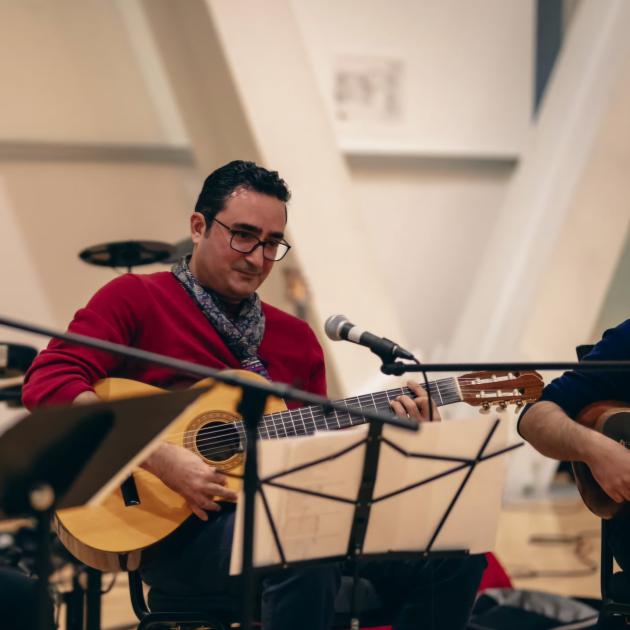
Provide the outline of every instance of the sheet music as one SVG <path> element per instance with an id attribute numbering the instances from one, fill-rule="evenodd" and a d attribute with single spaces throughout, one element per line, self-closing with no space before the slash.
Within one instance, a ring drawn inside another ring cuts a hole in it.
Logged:
<path id="1" fill-rule="evenodd" d="M 266 486 L 264 488 L 285 554 L 287 561 L 298 561 L 323 556 L 342 555 L 347 549 L 347 537 L 340 534 L 349 532 L 354 514 L 354 505 Z M 342 431 L 318 433 L 313 436 L 259 441 L 259 477 L 263 478 L 304 463 L 313 461 L 344 449 L 364 439 L 367 432 L 367 425 Z M 343 456 L 283 477 L 277 481 L 291 486 L 356 500 L 363 463 L 365 446 L 361 445 Z M 272 531 L 265 513 L 261 497 L 257 496 L 255 517 L 256 521 L 254 566 L 264 566 L 280 563 L 281 559 L 275 544 Z M 242 544 L 242 510 L 244 501 L 241 495 L 238 502 L 237 516 L 230 573 L 240 573 Z"/>
<path id="2" fill-rule="evenodd" d="M 470 469 L 461 462 L 408 458 L 382 442 L 376 484 L 364 549 L 365 553 L 425 550 L 450 503 Z M 265 491 L 288 562 L 342 555 L 347 551 L 355 506 L 322 498 L 265 486 Z M 432 546 L 432 550 L 468 549 L 473 553 L 488 551 L 494 547 L 506 466 L 505 454 L 477 464 Z M 497 420 L 495 416 L 478 416 L 438 423 L 425 423 L 417 434 L 386 426 L 382 436 L 406 451 L 453 458 L 474 459 Z M 261 478 L 341 450 L 367 436 L 367 425 L 347 430 L 321 433 L 314 436 L 276 440 L 265 440 L 259 443 L 259 474 Z M 353 499 L 357 497 L 362 471 L 365 449 L 364 444 L 344 456 L 284 477 L 278 481 L 295 486 Z M 261 498 L 257 496 L 254 566 L 274 565 L 281 562 Z M 231 573 L 239 573 L 241 565 L 243 497 L 238 503 L 236 528 L 232 554 Z M 507 447 L 508 422 L 500 421 L 485 450 L 486 455 Z M 379 501 L 379 497 L 448 471 L 448 475 L 399 495 Z"/>
<path id="3" fill-rule="evenodd" d="M 465 468 L 404 493 L 382 501 L 377 500 L 388 493 L 442 473 L 453 471 L 462 465 L 458 462 L 407 458 L 384 443 L 381 448 L 377 480 L 364 549 L 365 553 L 381 553 L 389 551 L 425 550 L 456 492 L 468 473 L 470 468 Z M 494 547 L 507 461 L 504 455 L 479 463 L 475 468 L 432 547 L 432 550 L 469 549 L 472 554 L 490 551 Z M 496 421 L 496 416 L 487 415 L 423 425 L 419 433 L 413 434 L 391 427 L 386 427 L 382 435 L 408 452 L 427 453 L 437 456 L 475 458 L 489 432 Z M 500 421 L 485 451 L 488 455 L 507 446 L 508 422 Z"/>

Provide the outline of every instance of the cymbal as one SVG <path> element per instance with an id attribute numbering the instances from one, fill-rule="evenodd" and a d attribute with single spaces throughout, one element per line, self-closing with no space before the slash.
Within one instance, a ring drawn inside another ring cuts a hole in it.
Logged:
<path id="1" fill-rule="evenodd" d="M 8 407 L 14 408 L 22 406 L 21 398 L 22 394 L 22 384 L 4 385 L 0 380 L 0 403 L 6 403 Z"/>
<path id="2" fill-rule="evenodd" d="M 153 241 L 136 241 L 132 240 L 106 243 L 92 246 L 85 249 L 79 253 L 79 257 L 87 263 L 100 266 L 115 267 L 125 267 L 129 270 L 133 267 L 165 261 L 173 255 L 174 247 L 168 243 Z"/>
<path id="3" fill-rule="evenodd" d="M 173 246 L 173 252 L 170 257 L 162 261 L 162 262 L 166 264 L 170 264 L 178 262 L 182 257 L 188 255 L 192 253 L 193 245 L 190 236 L 177 242 Z"/>
<path id="4" fill-rule="evenodd" d="M 15 377 L 24 374 L 37 354 L 37 349 L 31 346 L 9 342 L 4 342 L 0 341 L 0 379 Z"/>

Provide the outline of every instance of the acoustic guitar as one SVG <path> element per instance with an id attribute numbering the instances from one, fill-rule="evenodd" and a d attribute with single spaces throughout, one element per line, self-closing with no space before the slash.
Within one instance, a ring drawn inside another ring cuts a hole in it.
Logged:
<path id="1" fill-rule="evenodd" d="M 630 404 L 616 401 L 601 401 L 587 406 L 576 419 L 581 424 L 586 427 L 600 432 L 612 439 L 619 442 L 626 447 L 630 448 Z M 614 517 L 624 504 L 615 502 L 601 487 L 593 476 L 587 464 L 583 462 L 571 462 L 578 489 L 585 504 L 594 514 L 603 519 L 610 519 Z"/>
<path id="2" fill-rule="evenodd" d="M 133 570 L 140 565 L 142 551 L 169 535 L 192 514 L 186 501 L 146 470 L 137 469 L 121 487 L 107 497 L 101 505 L 60 510 L 56 513 L 55 528 L 61 541 L 72 554 L 87 565 L 103 571 Z M 209 464 L 224 472 L 238 475 L 242 471 L 244 430 L 237 408 L 242 393 L 239 388 L 215 382 L 212 387 L 175 419 L 167 432 L 165 440 L 191 450 Z M 454 378 L 444 378 L 428 383 L 432 398 L 438 406 L 462 402 L 489 410 L 494 403 L 501 409 L 512 403 L 519 405 L 536 400 L 542 392 L 543 380 L 537 372 L 500 373 L 478 372 Z M 317 405 L 288 411 L 282 400 L 270 397 L 258 430 L 260 439 L 274 439 L 311 434 L 317 431 L 342 429 L 364 423 L 363 419 L 343 412 L 327 411 Z M 95 390 L 100 399 L 109 400 L 164 392 L 157 387 L 126 379 L 110 378 L 97 382 Z M 397 388 L 338 401 L 348 406 L 389 412 L 389 401 L 403 394 L 414 395 L 406 388 Z M 240 478 L 228 477 L 228 487 L 239 490 Z M 263 379 L 252 372 L 237 371 L 245 378 Z M 205 386 L 209 381 L 201 381 L 196 385 Z"/>

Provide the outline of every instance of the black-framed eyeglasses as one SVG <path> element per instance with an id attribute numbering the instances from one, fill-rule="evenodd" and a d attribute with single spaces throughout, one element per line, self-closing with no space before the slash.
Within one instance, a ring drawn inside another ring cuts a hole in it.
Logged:
<path id="1" fill-rule="evenodd" d="M 255 235 L 245 230 L 236 229 L 232 228 L 213 217 L 214 221 L 227 230 L 230 234 L 230 247 L 237 252 L 245 254 L 249 254 L 256 250 L 259 246 L 262 246 L 264 258 L 270 261 L 278 261 L 284 258 L 292 246 L 282 239 L 273 239 L 261 240 Z"/>

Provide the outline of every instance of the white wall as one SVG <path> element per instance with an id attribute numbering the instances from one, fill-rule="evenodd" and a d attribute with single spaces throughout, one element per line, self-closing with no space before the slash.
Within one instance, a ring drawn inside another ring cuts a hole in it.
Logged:
<path id="1" fill-rule="evenodd" d="M 627 165 L 630 158 L 630 130 L 626 115 L 630 98 L 630 60 L 627 30 L 630 20 L 630 5 L 622 0 L 584 0 L 576 16 L 546 92 L 536 123 L 532 128 L 517 171 L 509 184 L 504 204 L 488 238 L 484 255 L 480 260 L 451 345 L 450 357 L 486 360 L 525 357 L 531 360 L 573 358 L 575 345 L 589 338 L 620 254 L 629 221 Z"/>
<path id="2" fill-rule="evenodd" d="M 394 304 L 410 347 L 423 349 L 425 358 L 439 359 L 450 343 L 452 332 L 458 321 L 462 302 L 468 292 L 490 228 L 497 219 L 507 183 L 513 169 L 509 164 L 498 162 L 390 158 L 350 158 L 349 163 L 368 238 L 365 244 L 383 272 L 390 292 L 385 296 L 373 295 L 375 309 L 381 300 L 388 299 Z"/>
<path id="3" fill-rule="evenodd" d="M 0 3 L 0 75 L 2 96 L 0 100 L 0 139 L 64 142 L 157 143 L 164 139 L 158 119 L 150 106 L 143 76 L 133 58 L 133 52 L 120 14 L 112 2 L 60 0 L 53 3 L 40 0 L 28 0 L 24 2 L 12 1 Z"/>
<path id="4" fill-rule="evenodd" d="M 375 310 L 385 301 L 395 305 L 407 343 L 425 350 L 425 356 L 437 358 L 449 343 L 491 228 L 496 219 L 528 129 L 532 112 L 534 2 L 475 1 L 463 3 L 454 1 L 325 1 L 291 0 L 319 89 L 340 150 L 346 155 L 367 236 L 366 247 L 377 262 L 389 290 L 372 296 Z M 338 119 L 334 96 L 334 73 L 344 59 L 396 59 L 402 66 L 400 116 L 388 121 L 366 115 L 354 122 Z"/>
<path id="5" fill-rule="evenodd" d="M 427 0 L 420 2 L 416 0 L 291 0 L 321 93 L 336 130 L 340 146 L 345 149 L 368 152 L 382 148 L 386 151 L 427 154 L 517 156 L 524 140 L 532 107 L 534 3 L 530 0 L 509 1 L 501 0 Z M 348 58 L 397 60 L 402 64 L 400 120 L 354 122 L 337 120 L 333 101 L 334 73 L 342 57 Z"/>

